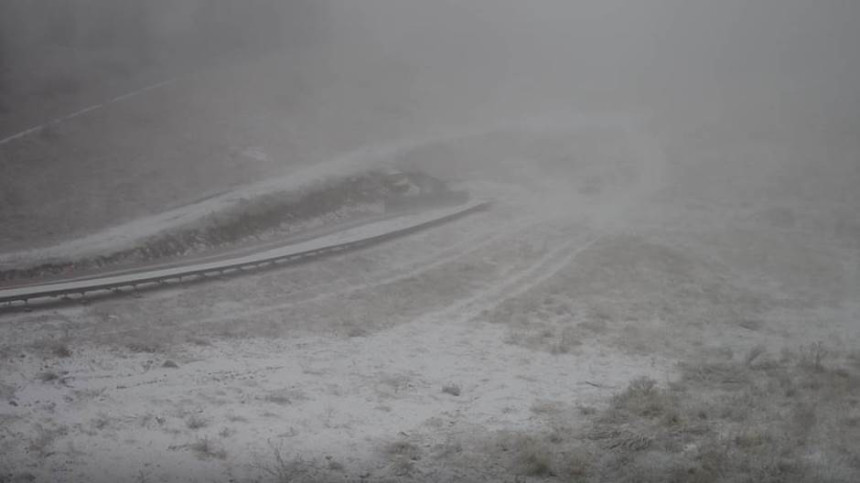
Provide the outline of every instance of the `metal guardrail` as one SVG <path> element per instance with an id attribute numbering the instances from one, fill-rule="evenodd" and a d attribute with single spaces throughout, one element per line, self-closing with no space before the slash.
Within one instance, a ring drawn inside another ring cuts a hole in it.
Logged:
<path id="1" fill-rule="evenodd" d="M 273 266 L 305 261 L 333 253 L 360 248 L 413 233 L 457 219 L 489 207 L 490 201 L 475 201 L 448 213 L 401 228 L 377 235 L 302 250 L 301 245 L 313 244 L 313 240 L 306 242 L 268 250 L 255 254 L 223 260 L 180 267 L 145 270 L 128 274 L 98 277 L 75 281 L 53 281 L 49 283 L 0 290 L 0 303 L 7 307 L 28 307 L 31 300 L 68 297 L 75 294 L 84 297 L 89 293 L 106 291 L 116 293 L 123 288 L 157 287 L 171 282 L 178 283 L 198 280 Z"/>

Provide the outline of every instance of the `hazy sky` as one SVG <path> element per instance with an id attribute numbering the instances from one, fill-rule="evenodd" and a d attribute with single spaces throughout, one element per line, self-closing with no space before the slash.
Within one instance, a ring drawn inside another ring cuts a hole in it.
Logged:
<path id="1" fill-rule="evenodd" d="M 274 42 L 255 42 L 278 30 L 271 20 L 282 19 L 290 54 L 303 49 L 311 57 L 328 56 L 332 71 L 352 83 L 352 69 L 366 65 L 363 79 L 402 89 L 411 83 L 442 97 L 469 96 L 482 89 L 494 89 L 509 97 L 528 90 L 531 98 L 578 98 L 601 96 L 623 102 L 677 103 L 752 103 L 826 105 L 845 116 L 853 114 L 860 102 L 860 1 L 852 0 L 283 0 L 205 3 L 201 0 L 126 0 L 119 9 L 146 7 L 150 21 L 146 48 L 128 49 L 122 56 L 168 60 L 192 70 L 200 63 L 191 57 L 219 56 L 237 44 L 268 47 Z M 36 5 L 77 5 L 80 38 L 110 38 L 83 34 L 86 26 L 103 17 L 135 24 L 136 15 L 107 15 L 98 0 L 41 4 L 12 0 L 0 6 L 2 33 L 0 40 L 14 47 L 16 39 L 35 35 L 35 25 L 47 18 Z M 67 51 L 55 47 L 38 49 L 35 43 L 5 52 L 12 70 L 55 71 L 40 68 L 68 61 Z M 200 30 L 198 12 L 206 5 L 216 5 L 220 16 L 206 32 Z M 77 49 L 104 50 L 123 43 L 114 38 L 103 47 L 80 41 Z M 101 28 L 123 41 L 128 27 Z M 61 18 L 47 27 L 62 29 L 66 25 Z M 256 56 L 260 49 L 245 49 L 241 55 Z M 88 72 L 94 69 L 87 63 L 81 70 Z M 15 10 L 21 18 L 7 18 Z M 41 32 L 51 39 L 57 32 Z M 78 51 L 77 61 L 87 58 Z M 18 82 L 29 86 L 29 78 Z"/>
<path id="2" fill-rule="evenodd" d="M 860 76 L 860 2 L 853 0 L 563 0 L 363 0 L 357 3 L 342 0 L 332 2 L 337 35 L 363 37 L 377 50 L 427 70 L 450 70 L 463 76 L 488 74 L 501 81 L 517 76 L 590 85 L 604 85 L 621 89 L 674 90 L 718 96 L 793 95 L 829 99 L 856 99 Z"/>

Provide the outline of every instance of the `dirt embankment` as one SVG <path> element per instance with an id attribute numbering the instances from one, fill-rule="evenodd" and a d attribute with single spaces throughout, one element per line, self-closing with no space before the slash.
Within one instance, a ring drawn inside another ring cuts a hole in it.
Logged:
<path id="1" fill-rule="evenodd" d="M 416 172 L 371 171 L 344 178 L 319 182 L 302 190 L 268 194 L 255 199 L 243 200 L 235 206 L 207 216 L 192 224 L 167 231 L 143 240 L 137 245 L 96 256 L 48 262 L 30 266 L 0 271 L 0 283 L 84 273 L 105 268 L 167 260 L 182 256 L 199 255 L 218 249 L 228 249 L 244 243 L 255 243 L 279 237 L 288 237 L 313 229 L 317 229 L 389 215 L 421 207 L 465 200 L 468 194 L 451 190 L 441 180 Z"/>

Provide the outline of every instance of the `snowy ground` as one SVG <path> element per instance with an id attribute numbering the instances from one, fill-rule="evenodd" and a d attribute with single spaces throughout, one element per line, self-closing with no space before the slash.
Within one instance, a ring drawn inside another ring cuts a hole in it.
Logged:
<path id="1" fill-rule="evenodd" d="M 572 443 L 621 399 L 613 398 L 635 380 L 650 376 L 661 389 L 686 380 L 680 362 L 718 361 L 721 365 L 815 349 L 814 367 L 844 371 L 844 381 L 855 380 L 859 360 L 856 235 L 860 234 L 855 197 L 842 197 L 791 204 L 768 189 L 768 171 L 758 178 L 679 157 L 702 146 L 672 145 L 637 124 L 614 116 L 543 118 L 362 151 L 360 156 L 427 166 L 469 188 L 477 196 L 494 197 L 494 208 L 430 231 L 318 262 L 212 283 L 173 288 L 140 297 L 0 318 L 0 473 L 11 481 L 547 481 L 568 479 L 623 480 L 599 465 L 605 455 L 578 456 Z M 820 415 L 804 443 L 817 463 L 834 469 L 820 480 L 847 481 L 860 472 L 857 430 L 840 429 L 841 446 L 832 452 L 822 441 L 835 439 L 833 427 L 852 428 L 860 418 L 857 393 L 843 388 L 840 410 Z M 659 437 L 633 439 L 601 449 L 631 464 Z M 677 449 L 678 458 L 699 452 L 697 442 Z M 744 156 L 727 153 L 724 162 L 743 162 Z M 833 182 L 828 171 L 817 182 Z"/>

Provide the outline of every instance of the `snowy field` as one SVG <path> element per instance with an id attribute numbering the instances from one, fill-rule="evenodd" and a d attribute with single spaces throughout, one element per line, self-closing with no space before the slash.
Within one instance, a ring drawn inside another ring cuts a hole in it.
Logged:
<path id="1" fill-rule="evenodd" d="M 421 167 L 495 203 L 491 210 L 378 246 L 284 269 L 102 301 L 91 305 L 0 316 L 0 481 L 856 481 L 860 474 L 860 318 L 856 147 L 851 139 L 777 132 L 753 140 L 730 130 L 696 134 L 618 115 L 565 115 L 504 121 L 364 148 L 344 155 L 337 162 Z M 828 163 L 808 164 L 819 155 L 829 156 Z"/>

